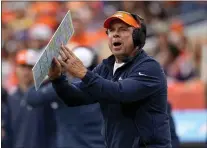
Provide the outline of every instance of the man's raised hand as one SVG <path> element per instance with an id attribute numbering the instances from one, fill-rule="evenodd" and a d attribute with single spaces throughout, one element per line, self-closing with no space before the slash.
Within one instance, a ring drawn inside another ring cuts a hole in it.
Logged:
<path id="1" fill-rule="evenodd" d="M 54 57 L 52 63 L 51 67 L 50 67 L 48 75 L 50 80 L 53 80 L 57 78 L 61 75 L 62 70 L 60 62 Z"/>
<path id="2" fill-rule="evenodd" d="M 73 76 L 81 79 L 86 75 L 87 71 L 87 70 L 84 66 L 81 60 L 68 48 L 62 44 L 61 47 L 61 49 L 59 53 L 60 53 L 61 59 L 58 59 L 59 63 L 63 66 L 66 71 L 67 72 L 71 74 Z M 63 59 L 65 60 L 60 60 Z"/>

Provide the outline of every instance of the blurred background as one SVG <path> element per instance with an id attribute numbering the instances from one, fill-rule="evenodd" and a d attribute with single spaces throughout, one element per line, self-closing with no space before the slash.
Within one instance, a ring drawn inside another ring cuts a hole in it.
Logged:
<path id="1" fill-rule="evenodd" d="M 196 1 L 192 2 L 180 1 L 166 1 L 154 2 L 148 1 L 128 2 L 130 1 L 114 2 L 101 1 L 97 2 L 2 2 L 2 8 L 1 27 L 2 35 L 1 39 L 2 85 L 10 94 L 14 91 L 18 84 L 18 79 L 15 70 L 15 57 L 18 50 L 25 49 L 35 49 L 38 51 L 42 51 L 51 38 L 68 10 L 71 10 L 75 33 L 67 45 L 72 49 L 81 45 L 92 47 L 98 56 L 98 62 L 107 57 L 111 54 L 107 42 L 107 37 L 103 25 L 104 20 L 118 10 L 124 10 L 129 12 L 138 14 L 144 18 L 147 25 L 147 40 L 144 49 L 149 54 L 157 59 L 163 67 L 166 73 L 168 81 L 168 99 L 172 106 L 175 123 L 177 132 L 183 147 L 203 147 L 207 140 L 207 85 L 207 9 L 207 3 Z"/>

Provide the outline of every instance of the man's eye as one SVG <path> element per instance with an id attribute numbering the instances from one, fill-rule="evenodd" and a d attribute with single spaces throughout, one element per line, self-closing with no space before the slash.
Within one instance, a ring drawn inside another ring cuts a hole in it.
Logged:
<path id="1" fill-rule="evenodd" d="M 108 29 L 108 32 L 113 32 L 113 29 Z"/>
<path id="2" fill-rule="evenodd" d="M 122 28 L 119 30 L 126 31 L 127 31 L 127 28 Z"/>

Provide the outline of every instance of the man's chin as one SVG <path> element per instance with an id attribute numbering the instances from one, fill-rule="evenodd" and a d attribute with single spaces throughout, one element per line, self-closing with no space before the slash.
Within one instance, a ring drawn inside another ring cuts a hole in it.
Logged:
<path id="1" fill-rule="evenodd" d="M 123 55 L 123 53 L 114 53 L 112 54 L 116 57 L 122 57 Z"/>
<path id="2" fill-rule="evenodd" d="M 113 55 L 117 58 L 121 60 L 121 59 L 125 59 L 123 58 L 125 57 L 123 53 L 113 53 Z"/>
<path id="3" fill-rule="evenodd" d="M 115 56 L 118 55 L 116 56 L 123 55 L 123 51 L 121 50 L 113 50 L 113 55 Z"/>

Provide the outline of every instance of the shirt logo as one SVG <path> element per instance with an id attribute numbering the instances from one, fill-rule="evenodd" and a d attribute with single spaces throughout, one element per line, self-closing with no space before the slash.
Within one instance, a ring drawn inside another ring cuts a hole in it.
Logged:
<path id="1" fill-rule="evenodd" d="M 27 107 L 26 107 L 28 111 L 31 111 L 33 108 L 31 106 L 27 105 Z"/>
<path id="2" fill-rule="evenodd" d="M 148 76 L 140 72 L 138 74 L 141 76 Z"/>
<path id="3" fill-rule="evenodd" d="M 53 102 L 50 104 L 52 109 L 57 109 L 59 107 L 57 102 Z"/>

